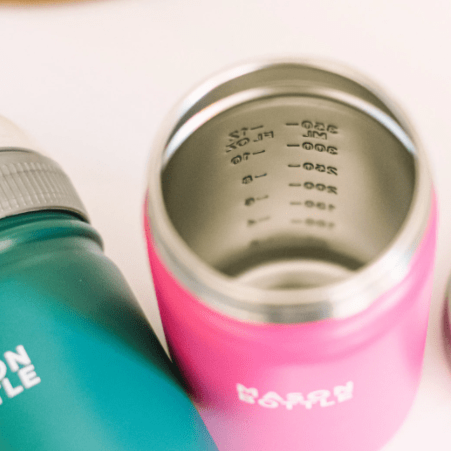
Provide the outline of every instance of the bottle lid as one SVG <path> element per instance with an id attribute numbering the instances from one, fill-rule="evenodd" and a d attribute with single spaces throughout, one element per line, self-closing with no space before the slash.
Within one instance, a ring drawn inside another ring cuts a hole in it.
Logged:
<path id="1" fill-rule="evenodd" d="M 36 150 L 36 146 L 32 142 L 21 130 L 5 118 L 0 117 L 0 219 L 6 217 L 34 211 L 55 210 L 73 212 L 88 222 L 87 212 L 68 177 L 60 167 L 51 159 Z"/>

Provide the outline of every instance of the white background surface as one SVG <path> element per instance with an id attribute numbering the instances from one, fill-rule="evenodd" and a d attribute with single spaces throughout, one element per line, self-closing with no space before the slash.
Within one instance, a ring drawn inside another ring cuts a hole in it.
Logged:
<path id="1" fill-rule="evenodd" d="M 90 213 L 92 222 L 104 238 L 106 252 L 122 270 L 161 339 L 162 332 L 147 263 L 142 227 L 142 204 L 145 188 L 146 166 L 152 141 L 162 120 L 178 99 L 202 79 L 225 67 L 259 57 L 310 57 L 332 59 L 349 65 L 369 76 L 389 92 L 404 109 L 414 124 L 429 156 L 439 198 L 440 222 L 435 282 L 423 378 L 416 402 L 405 424 L 383 451 L 449 450 L 451 446 L 451 372 L 445 359 L 440 330 L 444 291 L 451 264 L 451 9 L 449 0 L 420 2 L 401 0 L 364 1 L 360 0 L 230 0 L 221 2 L 209 0 L 94 0 L 43 6 L 7 5 L 0 1 L 0 112 L 30 133 L 47 153 L 59 162 L 70 176 Z"/>

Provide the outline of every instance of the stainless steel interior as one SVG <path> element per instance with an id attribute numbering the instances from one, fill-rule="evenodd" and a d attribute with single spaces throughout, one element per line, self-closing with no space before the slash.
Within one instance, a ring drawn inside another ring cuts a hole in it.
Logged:
<path id="1" fill-rule="evenodd" d="M 269 289 L 292 289 L 323 285 L 346 277 L 379 255 L 393 239 L 406 217 L 413 195 L 415 176 L 413 156 L 384 126 L 364 113 L 334 100 L 304 96 L 281 96 L 251 101 L 228 110 L 210 119 L 187 138 L 173 154 L 162 174 L 162 186 L 166 208 L 172 223 L 188 246 L 204 261 L 221 272 L 238 278 L 241 282 Z"/>
<path id="2" fill-rule="evenodd" d="M 431 183 L 424 157 L 402 115 L 366 81 L 355 81 L 353 76 L 321 65 L 292 62 L 241 66 L 212 78 L 190 94 L 178 107 L 158 140 L 150 167 L 149 186 L 149 216 L 156 246 L 173 275 L 198 297 L 221 311 L 243 319 L 274 322 L 295 322 L 348 316 L 361 310 L 407 273 L 410 260 L 425 230 L 430 209 Z"/>

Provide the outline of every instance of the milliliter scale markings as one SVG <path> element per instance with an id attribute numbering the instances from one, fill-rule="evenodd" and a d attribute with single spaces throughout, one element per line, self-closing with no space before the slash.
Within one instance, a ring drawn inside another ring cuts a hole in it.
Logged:
<path id="1" fill-rule="evenodd" d="M 314 129 L 314 132 L 307 130 L 307 137 L 327 139 L 328 133 L 335 134 L 339 132 L 336 126 L 324 124 L 320 122 L 303 121 L 302 124 L 294 121 L 284 123 L 288 127 L 297 127 L 301 124 L 304 129 Z M 331 175 L 338 176 L 338 171 L 336 167 L 326 165 L 317 163 L 306 162 L 304 163 L 292 163 L 288 164 L 288 168 L 319 172 Z M 337 187 L 320 183 L 308 182 L 294 182 L 288 183 L 288 187 L 301 188 L 337 195 L 338 191 Z M 327 146 L 317 143 L 304 142 L 300 144 L 295 142 L 290 142 L 286 143 L 286 148 L 297 148 L 301 147 L 306 150 L 314 150 L 332 155 L 337 155 L 338 151 L 336 147 L 332 146 Z M 336 209 L 335 205 L 329 203 L 310 200 L 302 201 L 293 200 L 289 202 L 290 206 L 326 211 L 330 213 Z M 335 223 L 319 219 L 315 219 L 311 218 L 292 218 L 290 221 L 292 224 L 325 229 L 331 229 L 335 227 Z"/>

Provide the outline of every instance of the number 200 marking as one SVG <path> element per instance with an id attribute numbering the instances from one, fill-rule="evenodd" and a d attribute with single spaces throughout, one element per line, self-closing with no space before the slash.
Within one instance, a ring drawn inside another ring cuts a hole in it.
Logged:
<path id="1" fill-rule="evenodd" d="M 315 164 L 308 162 L 307 162 L 303 164 L 303 168 L 310 171 L 315 170 L 319 172 L 326 172 L 327 174 L 338 175 L 337 170 L 337 168 L 332 166 L 326 166 L 322 164 Z"/>
<path id="2" fill-rule="evenodd" d="M 309 142 L 305 142 L 302 144 L 302 148 L 306 150 L 315 150 L 319 152 L 326 152 L 330 154 L 331 155 L 336 155 L 338 154 L 338 150 L 336 147 L 332 146 L 326 146 L 322 144 L 319 143 L 314 145 L 313 143 Z"/>

